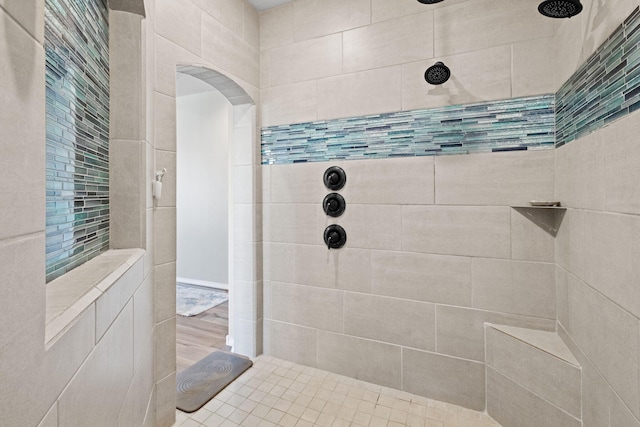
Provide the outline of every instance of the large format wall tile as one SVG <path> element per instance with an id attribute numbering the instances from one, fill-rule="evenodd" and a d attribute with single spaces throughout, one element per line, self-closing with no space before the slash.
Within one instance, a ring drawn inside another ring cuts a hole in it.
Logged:
<path id="1" fill-rule="evenodd" d="M 404 391 L 424 396 L 435 400 L 439 400 L 477 410 L 483 410 L 485 406 L 485 369 L 484 364 L 436 354 L 408 349 L 403 349 L 403 379 Z"/>
<path id="2" fill-rule="evenodd" d="M 437 352 L 473 360 L 484 361 L 485 353 L 484 322 L 490 323 L 544 330 L 555 330 L 555 320 L 546 319 L 479 310 L 448 306 L 436 305 L 436 330 Z"/>
<path id="3" fill-rule="evenodd" d="M 159 208 L 155 210 L 154 221 L 154 228 L 157 232 L 155 234 L 155 265 L 159 265 L 176 260 L 176 208 Z"/>
<path id="4" fill-rule="evenodd" d="M 318 345 L 317 330 L 300 326 L 270 320 L 265 322 L 265 353 L 282 359 L 312 367 L 317 367 L 317 353 Z"/>
<path id="5" fill-rule="evenodd" d="M 535 261 L 544 262 L 555 262 L 555 237 L 546 230 L 538 225 L 525 215 L 523 211 L 516 209 L 511 209 L 511 258 L 515 260 Z"/>
<path id="6" fill-rule="evenodd" d="M 373 341 L 318 330 L 318 368 L 342 375 L 346 375 L 361 380 L 397 389 L 401 388 L 401 347 Z"/>
<path id="7" fill-rule="evenodd" d="M 145 119 L 142 115 L 143 108 L 143 88 L 144 80 L 136 77 L 141 75 L 143 67 L 142 61 L 136 61 L 131 58 L 140 58 L 142 54 L 141 48 L 142 44 L 140 26 L 142 17 L 136 14 L 111 10 L 109 17 L 109 103 L 110 107 L 109 116 L 109 139 L 138 140 L 145 138 L 142 134 L 143 128 L 142 124 Z"/>
<path id="8" fill-rule="evenodd" d="M 323 244 L 322 238 L 325 228 L 331 224 L 339 224 L 344 228 L 347 234 L 346 247 L 353 248 L 400 250 L 401 246 L 401 229 L 402 207 L 397 205 L 360 205 L 347 203 L 346 211 L 338 218 L 326 216 L 321 207 L 317 207 L 318 215 L 318 227 L 316 233 L 318 243 Z"/>
<path id="9" fill-rule="evenodd" d="M 568 286 L 569 309 L 568 332 L 571 337 L 579 347 L 598 369 L 613 388 L 634 412 L 636 416 L 640 415 L 639 355 L 640 351 L 638 319 L 585 284 L 570 275 Z"/>
<path id="10" fill-rule="evenodd" d="M 209 0 L 192 0 L 194 4 L 238 35 L 242 35 L 245 22 L 245 10 L 243 1 L 229 0 L 217 0 L 213 1 Z"/>
<path id="11" fill-rule="evenodd" d="M 17 2 L 10 0 L 0 0 L 0 5 L 4 9 L 3 14 L 7 13 L 11 16 L 24 28 L 28 31 L 30 35 L 41 44 L 42 44 L 44 37 L 44 0 L 26 0 Z"/>
<path id="12" fill-rule="evenodd" d="M 168 96 L 158 92 L 154 92 L 154 121 L 155 147 L 160 150 L 173 151 L 177 151 L 176 116 L 176 98 L 172 96 Z"/>
<path id="13" fill-rule="evenodd" d="M 416 2 L 390 2 L 387 0 L 372 0 L 372 21 L 377 22 L 400 17 L 420 13 L 424 13 L 425 11 L 468 1 L 469 0 L 449 0 L 445 3 L 428 5 Z"/>
<path id="14" fill-rule="evenodd" d="M 294 38 L 293 21 L 293 4 L 289 3 L 279 7 L 271 8 L 260 13 L 260 48 L 263 50 L 284 45 L 293 43 Z"/>
<path id="15" fill-rule="evenodd" d="M 640 214 L 640 175 L 640 152 L 637 148 L 637 138 L 640 133 L 639 121 L 636 114 L 619 121 L 603 130 L 603 138 L 606 149 L 604 153 L 604 164 L 605 206 L 607 211 Z"/>
<path id="16" fill-rule="evenodd" d="M 153 345 L 148 344 L 152 340 L 152 336 L 150 335 L 145 338 L 144 356 L 139 359 L 143 362 L 135 364 L 136 372 L 131 383 L 118 417 L 117 427 L 139 426 L 143 426 L 145 417 L 154 385 L 153 358 Z M 136 336 L 136 341 L 141 338 Z"/>
<path id="17" fill-rule="evenodd" d="M 591 54 L 608 38 L 640 3 L 636 0 L 620 0 L 614 3 L 606 2 L 589 2 L 584 5 L 582 24 L 582 33 L 584 34 L 582 46 L 583 61 L 586 61 Z"/>
<path id="18" fill-rule="evenodd" d="M 202 14 L 202 40 L 207 40 L 202 45 L 202 57 L 221 68 L 225 74 L 231 74 L 239 77 L 255 87 L 259 87 L 259 53 L 258 49 L 251 46 L 240 36 L 235 34 L 217 21 L 206 14 Z"/>
<path id="19" fill-rule="evenodd" d="M 587 237 L 586 234 L 586 211 L 575 209 L 567 209 L 555 240 L 556 263 L 578 277 L 584 280 L 586 276 Z"/>
<path id="20" fill-rule="evenodd" d="M 323 163 L 310 163 L 272 166 L 270 171 L 271 203 L 307 203 L 320 205 L 325 195 L 331 191 L 324 186 L 323 179 L 323 174 L 330 164 L 322 162 Z M 346 186 L 351 186 L 350 173 L 351 163 L 340 165 L 346 169 L 348 185 Z M 337 165 L 333 161 L 330 165 Z"/>
<path id="21" fill-rule="evenodd" d="M 281 283 L 277 282 L 271 282 L 271 291 L 272 304 L 271 311 L 273 320 L 330 331 L 343 332 L 343 291 Z"/>
<path id="22" fill-rule="evenodd" d="M 585 282 L 636 316 L 640 318 L 640 289 L 637 284 L 640 276 L 640 265 L 638 261 L 640 257 L 640 216 L 634 215 L 624 215 L 612 213 L 585 212 L 586 250 L 586 265 Z"/>
<path id="23" fill-rule="evenodd" d="M 441 57 L 416 62 L 402 63 L 402 106 L 403 110 L 440 107 L 512 98 L 511 51 L 510 46 L 498 46 L 476 51 Z M 442 61 L 451 71 L 452 75 L 450 80 L 439 86 L 431 86 L 426 83 L 424 77 L 425 70 L 438 61 Z M 550 93 L 554 91 L 550 90 L 546 92 L 538 92 L 535 94 Z"/>
<path id="24" fill-rule="evenodd" d="M 371 259 L 371 254 L 370 250 L 344 248 L 339 250 L 329 250 L 323 246 L 296 245 L 294 249 L 294 277 L 295 283 L 312 286 L 334 288 L 358 292 L 370 292 L 371 286 L 371 275 L 370 271 Z"/>
<path id="25" fill-rule="evenodd" d="M 572 417 L 563 411 L 550 404 L 535 394 L 529 391 L 493 369 L 487 367 L 487 394 L 488 414 L 504 425 L 515 425 L 525 427 L 553 426 L 574 427 L 579 427 L 583 424 L 577 419 Z"/>
<path id="26" fill-rule="evenodd" d="M 269 74 L 271 86 L 277 86 L 327 77 L 337 75 L 342 72 L 342 37 L 338 33 L 315 39 L 307 40 L 272 49 L 269 54 L 270 58 Z"/>
<path id="27" fill-rule="evenodd" d="M 163 378 L 170 375 L 176 371 L 176 315 L 166 320 L 156 324 L 154 336 L 155 358 L 155 376 L 156 380 Z"/>
<path id="28" fill-rule="evenodd" d="M 263 245 L 264 261 L 264 279 L 269 280 L 290 283 L 294 283 L 294 245 L 290 244 L 269 243 L 265 242 Z"/>
<path id="29" fill-rule="evenodd" d="M 293 4 L 294 14 L 294 37 L 296 41 L 304 40 L 335 33 L 370 24 L 370 18 L 371 14 L 370 1 L 366 0 L 299 0 Z"/>
<path id="30" fill-rule="evenodd" d="M 506 259 L 510 257 L 510 211 L 508 207 L 493 207 L 403 206 L 402 211 L 402 249 L 406 251 L 441 254 L 493 257 Z"/>
<path id="31" fill-rule="evenodd" d="M 345 292 L 344 297 L 344 332 L 349 335 L 431 351 L 435 351 L 435 308 L 433 304 L 400 299 Z"/>
<path id="32" fill-rule="evenodd" d="M 331 77 L 319 80 L 317 89 L 318 109 L 318 120 L 324 120 L 341 117 L 356 116 L 396 111 L 401 110 L 401 66 L 392 66 Z"/>
<path id="33" fill-rule="evenodd" d="M 531 200 L 552 200 L 554 180 L 554 151 L 541 151 L 505 153 L 478 154 L 461 156 L 443 156 L 435 158 L 435 196 L 437 204 L 460 205 L 501 205 L 528 206 Z"/>
<path id="34" fill-rule="evenodd" d="M 202 62 L 197 55 L 192 52 L 161 36 L 156 35 L 153 42 L 155 49 L 155 62 L 154 89 L 159 92 L 169 96 L 176 97 L 176 64 L 197 64 Z"/>
<path id="35" fill-rule="evenodd" d="M 556 302 L 555 265 L 550 263 L 537 263 L 508 260 L 501 260 L 474 258 L 472 262 L 472 273 L 473 307 L 497 312 L 508 313 L 551 319 L 556 319 Z"/>
<path id="36" fill-rule="evenodd" d="M 360 160 L 339 163 L 347 175 L 347 182 L 341 193 L 349 204 L 407 204 L 416 205 L 433 204 L 434 200 L 433 192 L 434 184 L 434 159 L 429 157 L 411 158 Z M 320 180 L 315 175 L 313 179 Z M 311 169 L 311 164 L 306 167 Z"/>
<path id="37" fill-rule="evenodd" d="M 550 37 L 516 43 L 512 45 L 512 97 L 530 96 L 545 93 L 553 93 L 556 91 L 555 82 L 555 67 L 553 66 L 555 50 L 555 46 L 554 39 Z"/>
<path id="38" fill-rule="evenodd" d="M 344 72 L 347 73 L 372 69 L 422 60 L 433 57 L 433 12 L 427 11 L 422 13 L 364 26 L 343 33 L 344 55 Z"/>
<path id="39" fill-rule="evenodd" d="M 111 324 L 116 318 L 120 312 L 131 299 L 134 293 L 143 281 L 143 260 L 139 259 L 133 266 L 96 301 L 96 343 L 100 340 Z"/>
<path id="40" fill-rule="evenodd" d="M 582 387 L 580 366 L 558 335 L 552 332 L 542 332 L 523 329 L 517 329 L 486 327 L 486 365 L 504 375 L 526 389 L 540 396 L 555 406 L 567 412 L 576 418 L 581 419 L 581 393 Z"/>
<path id="41" fill-rule="evenodd" d="M 201 9 L 194 5 L 192 1 L 186 0 L 156 0 L 156 14 L 155 27 L 158 34 L 188 50 L 197 55 L 201 53 L 201 39 L 202 35 L 201 18 Z"/>
<path id="42" fill-rule="evenodd" d="M 553 36 L 553 21 L 535 12 L 528 0 L 489 0 L 470 8 L 468 2 L 441 8 L 435 10 L 435 55 L 439 56 L 468 51 L 474 51 L 489 47 L 503 45 L 507 39 L 511 43 Z"/>
<path id="43" fill-rule="evenodd" d="M 390 251 L 373 251 L 371 255 L 371 269 L 372 291 L 375 294 L 414 300 L 464 306 L 471 306 L 471 259 L 464 257 L 429 255 Z"/>
<path id="44" fill-rule="evenodd" d="M 589 134 L 577 143 L 563 146 L 556 150 L 556 167 L 555 200 L 560 201 L 563 206 L 599 210 L 603 210 L 605 202 L 605 175 L 604 144 L 601 132 Z"/>
<path id="45" fill-rule="evenodd" d="M 46 303 L 44 286 L 45 280 L 44 253 L 45 237 L 43 232 L 17 239 L 0 240 L 0 257 L 3 261 L 0 265 L 0 276 L 5 278 L 6 285 L 0 287 L 0 348 L 7 348 L 15 340 L 27 336 L 41 345 L 44 340 L 44 331 L 46 310 L 44 308 Z M 23 315 L 30 312 L 29 316 Z"/>
<path id="46" fill-rule="evenodd" d="M 166 320 L 175 315 L 176 295 L 176 261 L 156 266 L 154 271 L 155 281 L 154 285 L 155 299 L 155 321 L 160 322 Z"/>
<path id="47" fill-rule="evenodd" d="M 318 241 L 317 232 L 317 219 L 318 209 L 316 205 L 300 204 L 272 204 L 264 206 L 264 219 L 265 223 L 264 238 L 265 242 L 314 244 Z"/>
<path id="48" fill-rule="evenodd" d="M 58 413 L 60 427 L 69 427 L 81 425 L 108 426 L 112 427 L 117 420 L 119 411 L 134 374 L 133 357 L 133 303 L 129 303 L 97 346 L 74 378 L 59 398 Z"/>
<path id="49" fill-rule="evenodd" d="M 267 88 L 262 91 L 262 107 L 261 109 L 263 126 L 271 126 L 289 123 L 296 123 L 313 121 L 317 119 L 317 81 L 314 80 L 286 85 L 272 88 Z"/>
<path id="50" fill-rule="evenodd" d="M 154 302 L 153 274 L 149 274 L 138 288 L 133 297 L 134 301 L 134 366 L 138 367 L 144 357 L 152 357 L 153 341 L 153 329 L 155 324 L 154 311 Z M 153 378 L 153 371 L 149 377 Z"/>

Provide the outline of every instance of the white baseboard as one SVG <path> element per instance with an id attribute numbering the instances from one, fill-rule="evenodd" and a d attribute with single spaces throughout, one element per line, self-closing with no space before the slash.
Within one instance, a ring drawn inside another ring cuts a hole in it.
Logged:
<path id="1" fill-rule="evenodd" d="M 224 284 L 220 283 L 207 281 L 177 277 L 177 282 L 199 286 L 207 287 L 212 288 L 224 290 L 229 290 L 228 284 Z"/>
<path id="2" fill-rule="evenodd" d="M 233 352 L 233 339 L 230 335 L 226 335 L 226 345 L 230 347 L 232 349 L 229 351 Z"/>

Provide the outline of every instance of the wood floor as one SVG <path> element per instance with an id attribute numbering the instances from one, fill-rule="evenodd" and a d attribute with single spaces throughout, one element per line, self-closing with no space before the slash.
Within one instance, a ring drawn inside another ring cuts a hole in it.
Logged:
<path id="1" fill-rule="evenodd" d="M 187 368 L 216 350 L 226 348 L 226 336 L 228 333 L 228 301 L 193 317 L 177 316 L 176 337 L 176 348 L 177 372 L 180 372 Z"/>

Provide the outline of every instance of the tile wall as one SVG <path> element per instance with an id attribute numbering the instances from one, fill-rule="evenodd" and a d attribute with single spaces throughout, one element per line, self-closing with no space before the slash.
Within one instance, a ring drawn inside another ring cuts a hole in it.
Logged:
<path id="1" fill-rule="evenodd" d="M 554 238 L 509 206 L 553 197 L 554 151 L 541 151 L 498 153 L 264 166 L 267 193 L 264 207 L 265 317 L 265 352 L 277 357 L 475 409 L 484 409 L 484 321 L 552 330 L 556 319 L 554 248 Z M 345 213 L 340 218 L 328 218 L 320 205 L 328 191 L 321 180 L 326 167 L 335 164 L 345 168 L 348 183 L 340 192 L 348 202 Z M 323 229 L 332 222 L 342 225 L 349 235 L 345 249 L 328 251 L 322 240 Z"/>
<path id="2" fill-rule="evenodd" d="M 554 147 L 555 131 L 554 96 L 549 95 L 422 110 L 417 110 L 297 124 L 266 127 L 262 129 L 262 164 L 279 164 L 335 160 L 376 159 L 401 157 L 547 149 Z"/>
<path id="3" fill-rule="evenodd" d="M 557 93 L 557 137 L 556 146 L 561 146 L 586 134 L 594 131 L 614 121 L 639 109 L 640 103 L 640 9 L 636 8 L 623 22 L 566 82 Z"/>
<path id="4" fill-rule="evenodd" d="M 275 356 L 473 408 L 484 408 L 484 321 L 552 331 L 556 326 L 583 366 L 583 419 L 586 425 L 638 425 L 638 327 L 635 286 L 640 276 L 632 261 L 638 257 L 637 150 L 637 114 L 627 108 L 628 117 L 590 127 L 575 128 L 563 136 L 577 142 L 549 151 L 344 161 L 337 156 L 327 163 L 267 165 L 263 166 L 265 294 L 265 351 Z M 314 1 L 299 1 L 261 14 L 263 119 L 265 129 L 297 122 L 302 127 L 344 118 L 476 102 L 479 98 L 458 89 L 470 87 L 485 101 L 557 92 L 564 110 L 558 117 L 559 126 L 565 126 L 567 107 L 567 95 L 580 75 L 579 68 L 604 42 L 611 62 L 635 51 L 635 17 L 638 0 L 586 1 L 584 13 L 568 21 L 539 20 L 528 2 L 495 0 L 486 10 L 467 0 L 422 7 L 412 1 L 391 9 L 373 0 L 369 17 L 346 13 L 356 2 L 335 4 L 345 18 L 328 22 Z M 561 201 L 568 209 L 555 238 L 510 207 L 541 198 Z M 321 181 L 325 167 L 340 164 L 348 174 L 347 186 L 341 191 L 347 202 L 346 214 L 336 220 L 327 218 L 319 205 L 327 191 Z M 462 64 L 440 91 L 425 90 L 421 75 L 437 59 Z M 347 248 L 328 252 L 322 241 L 322 229 L 336 221 L 348 232 Z M 377 57 L 373 52 L 415 37 L 423 41 L 421 45 L 406 43 L 407 49 Z M 616 29 L 630 35 L 626 48 L 605 43 Z M 632 64 L 625 72 L 631 102 L 636 68 Z M 447 31 L 422 34 L 412 19 Z M 301 27 L 302 16 L 313 12 L 318 25 Z M 490 61 L 494 68 L 490 75 L 478 72 Z M 483 38 L 474 38 L 474 28 L 483 27 Z M 583 93 L 573 92 L 571 100 L 579 100 Z M 426 373 L 422 381 L 411 380 Z"/>
<path id="5" fill-rule="evenodd" d="M 46 172 L 47 176 L 46 199 L 46 277 L 49 282 L 105 251 L 109 246 L 109 21 L 106 1 L 88 1 L 72 2 L 56 0 L 46 0 L 45 5 L 46 99 Z"/>
<path id="6" fill-rule="evenodd" d="M 0 374 L 4 391 L 0 395 L 0 424 L 14 426 L 71 426 L 84 425 L 107 426 L 153 426 L 155 397 L 153 370 L 155 353 L 153 345 L 154 315 L 154 287 L 152 271 L 142 259 L 98 300 L 77 316 L 59 337 L 45 343 L 46 291 L 51 287 L 45 286 L 45 190 L 46 186 L 45 117 L 47 99 L 45 93 L 45 0 L 25 0 L 0 3 L 0 73 L 5 77 L 0 84 L 3 101 L 0 105 L 0 125 L 3 136 L 0 140 L 0 162 L 8 178 L 1 183 L 2 203 L 0 229 L 0 272 L 5 279 L 0 287 Z M 117 33 L 124 38 L 140 30 L 140 19 L 136 22 L 130 13 L 116 14 L 111 11 L 110 24 L 129 30 Z M 129 105 L 118 104 L 114 111 L 128 110 Z M 139 162 L 135 171 L 143 173 L 145 162 Z M 149 248 L 144 260 L 153 256 Z M 131 61 L 134 52 L 128 52 Z"/>

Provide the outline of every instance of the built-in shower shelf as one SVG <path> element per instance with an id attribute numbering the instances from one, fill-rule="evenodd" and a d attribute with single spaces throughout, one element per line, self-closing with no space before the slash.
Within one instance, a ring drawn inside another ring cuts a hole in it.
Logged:
<path id="1" fill-rule="evenodd" d="M 529 219 L 548 233 L 555 237 L 556 236 L 566 211 L 566 207 L 556 206 L 512 206 L 513 209 Z"/>

